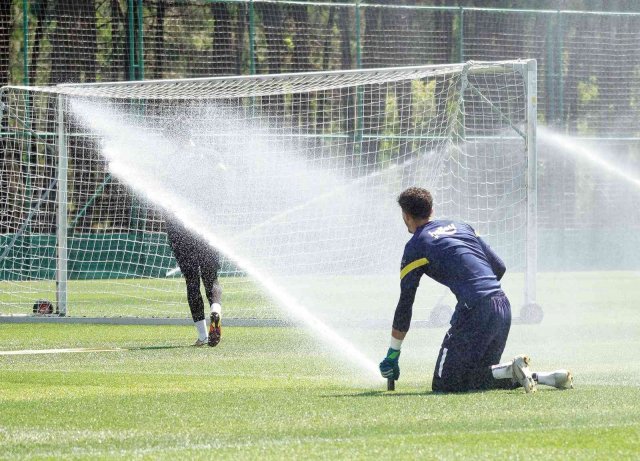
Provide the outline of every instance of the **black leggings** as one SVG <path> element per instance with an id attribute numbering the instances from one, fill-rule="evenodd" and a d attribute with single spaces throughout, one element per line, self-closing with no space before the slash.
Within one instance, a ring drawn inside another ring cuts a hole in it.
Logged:
<path id="1" fill-rule="evenodd" d="M 213 292 L 217 279 L 218 272 L 220 268 L 219 256 L 216 250 L 187 231 L 168 224 L 167 229 L 170 244 L 187 286 L 187 298 L 193 320 L 195 322 L 205 319 L 204 305 L 200 290 L 200 280 L 202 279 L 209 304 L 213 302 Z"/>

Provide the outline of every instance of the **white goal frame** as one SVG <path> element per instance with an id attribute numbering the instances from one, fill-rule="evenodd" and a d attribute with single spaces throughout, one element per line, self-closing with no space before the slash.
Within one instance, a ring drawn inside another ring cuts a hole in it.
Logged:
<path id="1" fill-rule="evenodd" d="M 122 317 L 116 318 L 75 318 L 69 316 L 67 283 L 68 275 L 67 267 L 68 245 L 67 172 L 67 134 L 65 130 L 65 97 L 89 94 L 99 94 L 102 88 L 112 91 L 120 87 L 128 89 L 142 98 L 150 87 L 159 82 L 168 84 L 190 82 L 217 82 L 234 83 L 253 82 L 257 85 L 276 80 L 288 83 L 293 90 L 300 79 L 314 79 L 321 88 L 323 80 L 337 75 L 360 74 L 374 74 L 378 72 L 408 71 L 429 68 L 437 72 L 440 68 L 444 74 L 450 70 L 451 64 L 377 69 L 242 76 L 170 80 L 157 80 L 84 84 L 65 84 L 52 87 L 43 87 L 36 90 L 58 94 L 56 130 L 58 166 L 57 170 L 56 219 L 57 250 L 55 275 L 57 315 L 0 315 L 0 322 L 65 322 L 127 324 L 188 324 L 192 322 L 187 319 Z M 526 140 L 526 224 L 524 290 L 524 306 L 536 305 L 537 242 L 537 160 L 536 137 L 537 113 L 537 62 L 533 59 L 517 61 L 501 61 L 521 74 L 526 86 L 526 132 L 522 133 L 514 127 L 515 131 Z M 278 320 L 262 319 L 227 319 L 227 325 L 281 325 L 286 323 Z M 2 89 L 3 94 L 7 89 L 22 89 L 33 92 L 33 87 L 10 86 Z M 465 68 L 475 65 L 484 64 L 480 62 L 469 62 Z"/>

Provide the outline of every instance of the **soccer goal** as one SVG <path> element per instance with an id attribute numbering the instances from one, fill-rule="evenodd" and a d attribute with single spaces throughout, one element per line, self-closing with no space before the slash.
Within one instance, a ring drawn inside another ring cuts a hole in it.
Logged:
<path id="1" fill-rule="evenodd" d="M 220 274 L 225 317 L 253 321 L 287 320 L 291 314 L 282 304 L 302 305 L 315 312 L 341 318 L 390 319 L 398 296 L 398 267 L 407 235 L 395 200 L 400 191 L 413 184 L 431 189 L 435 197 L 435 216 L 469 221 L 507 262 L 506 287 L 514 305 L 535 306 L 536 248 L 536 61 L 526 60 L 347 71 L 34 87 L 4 87 L 1 94 L 0 313 L 4 319 L 46 314 L 68 318 L 177 321 L 188 318 L 185 285 L 165 236 L 165 219 L 177 219 L 222 253 Z M 454 303 L 442 289 L 430 284 L 416 303 L 415 317 L 428 321 L 435 307 Z"/>

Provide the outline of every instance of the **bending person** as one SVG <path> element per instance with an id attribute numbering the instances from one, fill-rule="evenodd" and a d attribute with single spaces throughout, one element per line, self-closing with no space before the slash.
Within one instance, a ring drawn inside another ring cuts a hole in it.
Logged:
<path id="1" fill-rule="evenodd" d="M 187 298 L 193 321 L 198 333 L 198 337 L 193 346 L 200 347 L 207 344 L 213 347 L 219 343 L 221 338 L 221 300 L 222 290 L 218 281 L 218 272 L 220 268 L 220 260 L 218 252 L 205 242 L 188 230 L 180 223 L 173 218 L 166 218 L 166 230 L 169 242 L 180 269 L 185 279 L 187 290 Z M 208 333 L 205 318 L 204 305 L 200 290 L 200 282 L 201 278 L 205 289 L 205 294 L 210 306 L 210 325 Z"/>

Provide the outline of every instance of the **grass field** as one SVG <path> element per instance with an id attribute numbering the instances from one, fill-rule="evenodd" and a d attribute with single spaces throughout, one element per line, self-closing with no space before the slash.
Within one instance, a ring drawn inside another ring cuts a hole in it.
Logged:
<path id="1" fill-rule="evenodd" d="M 185 318 L 189 317 L 185 296 L 185 284 L 182 276 L 173 278 L 149 279 L 136 278 L 130 279 L 68 280 L 68 302 L 67 315 L 78 317 L 117 317 L 122 316 L 176 318 Z M 324 311 L 334 309 L 341 316 L 349 315 L 351 320 L 359 320 L 363 317 L 389 319 L 389 306 L 395 306 L 399 290 L 397 272 L 387 275 L 359 276 L 348 275 L 279 277 L 276 282 L 310 309 L 317 307 Z M 223 289 L 225 316 L 239 318 L 282 318 L 287 316 L 254 280 L 246 277 L 221 277 L 220 282 Z M 31 313 L 33 304 L 38 298 L 55 302 L 56 282 L 52 281 L 0 281 L 0 315 L 23 315 Z M 456 301 L 450 291 L 425 277 L 421 283 L 422 289 L 418 291 L 414 311 L 414 318 L 426 319 L 435 303 L 440 302 L 453 307 Z M 517 310 L 522 303 L 524 274 L 510 271 L 501 282 Z M 552 286 L 557 278 L 557 274 L 539 274 L 540 286 Z M 588 279 L 575 281 L 567 291 L 580 290 L 582 286 L 589 286 Z M 623 273 L 623 281 L 633 273 L 628 273 Z"/>
<path id="2" fill-rule="evenodd" d="M 174 326 L 159 327 L 82 325 L 0 324 L 0 351 L 59 348 L 131 348 L 112 352 L 70 353 L 31 355 L 0 355 L 0 459 L 293 459 L 637 459 L 640 454 L 640 323 L 640 273 L 558 274 L 545 280 L 540 296 L 546 315 L 541 325 L 513 325 L 505 358 L 524 351 L 532 354 L 534 369 L 573 368 L 576 388 L 567 392 L 543 387 L 535 396 L 518 391 L 497 391 L 456 395 L 434 395 L 429 390 L 437 350 L 445 329 L 412 329 L 403 347 L 402 375 L 395 392 L 385 392 L 383 381 L 369 376 L 345 357 L 329 352 L 300 328 L 225 328 L 223 341 L 217 349 L 183 347 L 193 340 L 193 328 Z M 386 350 L 388 331 L 363 329 L 356 333 L 369 357 L 380 359 Z"/>

